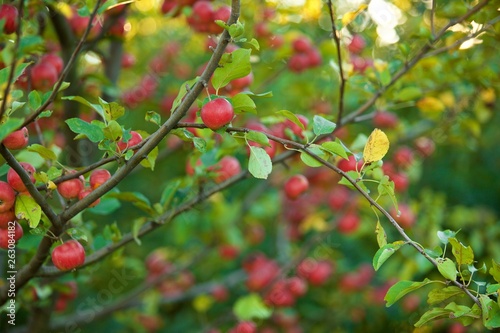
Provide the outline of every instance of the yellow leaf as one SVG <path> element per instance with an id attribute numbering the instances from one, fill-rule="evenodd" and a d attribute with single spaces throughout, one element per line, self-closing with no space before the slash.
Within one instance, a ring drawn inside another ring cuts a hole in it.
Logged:
<path id="1" fill-rule="evenodd" d="M 203 294 L 198 296 L 193 300 L 193 306 L 197 312 L 205 312 L 211 307 L 214 302 L 214 300 L 212 296 Z"/>
<path id="2" fill-rule="evenodd" d="M 47 184 L 47 188 L 50 190 L 54 190 L 58 187 L 57 186 L 54 182 L 49 180 Z"/>
<path id="3" fill-rule="evenodd" d="M 374 129 L 368 138 L 367 142 L 364 148 L 363 155 L 364 162 L 368 164 L 374 162 L 381 160 L 385 156 L 389 149 L 390 142 L 385 133 L 379 129 Z"/>
<path id="4" fill-rule="evenodd" d="M 359 6 L 357 10 L 344 14 L 342 18 L 342 24 L 344 27 L 351 23 L 358 15 L 368 7 L 368 5 L 364 4 L 363 4 Z"/>
<path id="5" fill-rule="evenodd" d="M 434 97 L 425 97 L 419 100 L 416 104 L 416 105 L 424 115 L 430 116 L 434 116 L 439 115 L 444 111 L 446 107 L 444 103 L 440 100 Z"/>
<path id="6" fill-rule="evenodd" d="M 302 232 L 306 232 L 310 230 L 323 231 L 327 230 L 328 229 L 328 225 L 325 220 L 323 216 L 320 214 L 312 214 L 305 218 L 305 220 L 301 223 L 299 228 Z"/>

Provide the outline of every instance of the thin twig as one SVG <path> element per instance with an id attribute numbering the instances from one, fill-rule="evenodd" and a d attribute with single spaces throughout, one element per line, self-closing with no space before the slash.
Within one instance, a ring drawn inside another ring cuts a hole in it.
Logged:
<path id="1" fill-rule="evenodd" d="M 7 102 L 9 93 L 12 86 L 16 67 L 19 50 L 20 40 L 21 42 L 22 19 L 24 11 L 24 0 L 21 0 L 18 5 L 18 24 L 16 30 L 16 38 L 14 46 L 12 61 L 8 79 L 6 87 L 5 86 L 4 94 L 0 110 L 0 120 L 2 120 L 6 110 Z"/>
<path id="2" fill-rule="evenodd" d="M 339 92 L 339 100 L 338 109 L 337 124 L 341 124 L 344 107 L 344 99 L 346 79 L 344 74 L 342 62 L 341 47 L 340 39 L 338 34 L 339 34 L 335 26 L 335 19 L 334 17 L 332 1 L 328 0 L 328 7 L 332 30 L 332 36 L 337 48 L 337 58 L 339 70 L 340 79 Z"/>
<path id="3" fill-rule="evenodd" d="M 435 14 L 436 4 L 436 0 L 431 0 L 431 8 L 430 21 L 431 35 L 434 39 L 435 35 Z"/>

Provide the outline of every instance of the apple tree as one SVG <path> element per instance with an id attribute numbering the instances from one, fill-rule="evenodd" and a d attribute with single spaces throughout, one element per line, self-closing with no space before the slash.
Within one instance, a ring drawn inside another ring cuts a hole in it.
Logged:
<path id="1" fill-rule="evenodd" d="M 323 0 L 136 0 L 36 1 L 14 0 L 0 4 L 0 156 L 0 285 L 1 327 L 13 332 L 86 332 L 102 330 L 140 332 L 344 332 L 436 330 L 450 332 L 478 332 L 500 327 L 499 291 L 500 283 L 497 169 L 500 79 L 499 54 L 500 7 L 497 1 Z"/>

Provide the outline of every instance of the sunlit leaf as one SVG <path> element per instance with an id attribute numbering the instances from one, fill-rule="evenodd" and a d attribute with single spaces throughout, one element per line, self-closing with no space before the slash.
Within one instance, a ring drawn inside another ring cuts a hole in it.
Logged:
<path id="1" fill-rule="evenodd" d="M 382 131 L 378 129 L 374 129 L 368 138 L 368 139 L 364 148 L 363 154 L 363 158 L 366 164 L 374 162 L 381 160 L 385 156 L 389 149 L 389 141 L 386 134 Z"/>

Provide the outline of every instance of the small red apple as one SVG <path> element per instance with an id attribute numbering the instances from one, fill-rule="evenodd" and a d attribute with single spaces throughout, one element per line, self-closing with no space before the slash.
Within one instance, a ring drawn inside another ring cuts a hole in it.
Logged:
<path id="1" fill-rule="evenodd" d="M 64 198 L 70 200 L 78 197 L 80 192 L 84 189 L 84 184 L 81 178 L 75 178 L 73 179 L 67 180 L 62 182 L 57 185 L 57 190 L 60 195 Z"/>
<path id="2" fill-rule="evenodd" d="M 284 192 L 287 198 L 294 200 L 296 199 L 309 188 L 309 182 L 305 176 L 301 174 L 298 174 L 291 177 L 285 182 L 284 187 Z"/>
<path id="3" fill-rule="evenodd" d="M 8 223 L 14 221 L 16 221 L 16 217 L 15 213 L 13 209 L 10 210 L 2 212 L 0 212 L 0 229 L 5 229 L 8 227 Z M 1 192 L 1 188 L 0 190 Z M 1 204 L 0 206 L 1 208 Z"/>
<path id="4" fill-rule="evenodd" d="M 390 178 L 394 183 L 395 187 L 395 191 L 399 193 L 405 192 L 408 188 L 409 184 L 409 180 L 407 175 L 406 174 L 402 172 L 397 172 L 399 173 L 394 173 Z"/>
<path id="5" fill-rule="evenodd" d="M 415 145 L 416 150 L 424 157 L 428 157 L 434 153 L 435 149 L 435 145 L 434 141 L 429 138 L 425 137 L 421 137 L 416 139 L 414 143 Z"/>
<path id="6" fill-rule="evenodd" d="M 14 6 L 9 4 L 2 4 L 0 7 L 0 20 L 5 20 L 4 26 L 3 28 L 3 32 L 7 34 L 11 34 L 15 32 L 17 28 L 18 24 L 19 15 L 17 7 Z"/>
<path id="7" fill-rule="evenodd" d="M 111 174 L 108 170 L 104 169 L 96 169 L 91 172 L 89 180 L 89 183 L 92 189 L 95 189 L 100 186 L 104 183 L 110 178 L 111 178 Z"/>
<path id="8" fill-rule="evenodd" d="M 309 67 L 309 58 L 307 54 L 301 53 L 296 53 L 298 54 L 293 54 L 288 61 L 287 67 L 293 72 L 299 73 L 305 70 Z"/>
<path id="9" fill-rule="evenodd" d="M 85 260 L 85 251 L 82 245 L 78 241 L 74 240 L 70 240 L 60 245 L 56 246 L 52 252 L 52 261 L 54 265 L 60 270 L 65 271 L 74 269 L 84 264 Z"/>
<path id="10" fill-rule="evenodd" d="M 216 174 L 213 180 L 217 183 L 220 183 L 240 173 L 241 171 L 241 166 L 239 162 L 235 157 L 231 156 L 225 156 L 214 166 L 208 168 L 209 171 L 214 171 Z"/>
<path id="11" fill-rule="evenodd" d="M 234 332 L 237 333 L 256 333 L 257 331 L 256 325 L 253 322 L 249 321 L 241 321 L 243 322 L 239 322 L 237 326 L 234 328 Z"/>
<path id="12" fill-rule="evenodd" d="M 398 125 L 399 121 L 397 115 L 391 112 L 380 110 L 375 112 L 373 119 L 373 125 L 378 128 L 389 129 L 394 128 Z"/>
<path id="13" fill-rule="evenodd" d="M 312 47 L 311 41 L 306 37 L 304 36 L 300 36 L 302 37 L 298 37 L 292 41 L 292 49 L 298 53 L 305 53 L 309 51 Z"/>
<path id="14" fill-rule="evenodd" d="M 58 55 L 54 53 L 48 53 L 44 55 L 40 58 L 40 63 L 48 63 L 52 65 L 55 69 L 58 75 L 63 71 L 64 67 L 64 62 L 62 58 Z"/>
<path id="15" fill-rule="evenodd" d="M 354 54 L 358 54 L 362 52 L 366 45 L 366 41 L 365 40 L 361 35 L 357 34 L 353 36 L 348 46 L 349 53 L 350 52 Z"/>
<path id="16" fill-rule="evenodd" d="M 220 257 L 225 260 L 232 260 L 236 258 L 239 254 L 240 250 L 237 246 L 229 244 L 224 244 L 220 246 L 219 246 L 218 250 L 219 254 Z"/>
<path id="17" fill-rule="evenodd" d="M 414 224 L 416 220 L 416 217 L 409 205 L 408 205 L 404 203 L 400 203 L 398 206 L 399 213 L 400 213 L 398 217 L 398 213 L 395 208 L 392 208 L 390 212 L 391 215 L 401 227 L 406 228 L 411 228 Z"/>
<path id="18" fill-rule="evenodd" d="M 49 62 L 44 63 L 40 62 L 36 64 L 31 68 L 31 80 L 33 88 L 37 90 L 43 91 L 47 91 L 51 90 L 54 86 L 58 79 L 58 73 L 55 67 Z"/>
<path id="19" fill-rule="evenodd" d="M 346 188 L 348 187 L 338 185 L 334 187 L 328 196 L 328 203 L 331 209 L 335 211 L 341 210 L 343 208 L 347 205 L 350 199 L 350 191 Z"/>
<path id="20" fill-rule="evenodd" d="M 88 188 L 87 189 L 83 189 L 83 190 L 79 192 L 78 197 L 79 200 L 81 200 L 91 193 L 92 191 L 92 189 Z M 100 203 L 100 198 L 98 198 L 98 199 L 91 203 L 88 207 L 94 207 Z"/>
<path id="21" fill-rule="evenodd" d="M 132 137 L 127 141 L 129 142 L 125 142 L 122 140 L 121 139 L 118 143 L 117 141 L 117 146 L 119 151 L 123 151 L 130 147 L 132 147 L 138 144 L 142 141 L 142 137 L 139 133 L 135 131 L 131 131 L 130 133 Z"/>
<path id="22" fill-rule="evenodd" d="M 337 223 L 338 231 L 341 233 L 345 234 L 349 234 L 355 232 L 358 228 L 360 224 L 360 219 L 358 215 L 356 213 L 352 212 L 348 212 L 339 218 L 339 219 Z"/>
<path id="23" fill-rule="evenodd" d="M 412 164 L 414 159 L 414 155 L 413 150 L 409 147 L 405 146 L 401 146 L 403 147 L 399 147 L 394 153 L 393 156 L 393 160 L 396 166 L 400 167 L 401 168 L 408 168 Z"/>
<path id="24" fill-rule="evenodd" d="M 229 293 L 227 288 L 223 285 L 217 285 L 212 288 L 211 294 L 217 301 L 221 302 L 225 301 L 229 297 Z"/>
<path id="25" fill-rule="evenodd" d="M 6 229 L 0 229 L 0 248 L 7 249 L 8 249 L 9 245 L 10 244 L 15 243 L 22 237 L 24 233 L 22 228 L 20 224 L 16 221 L 13 221 L 9 223 Z"/>
<path id="26" fill-rule="evenodd" d="M 11 150 L 15 150 L 24 148 L 28 145 L 29 137 L 28 129 L 25 126 L 21 129 L 13 132 L 6 137 L 2 142 L 3 145 L 7 148 Z"/>
<path id="27" fill-rule="evenodd" d="M 23 192 L 27 190 L 25 185 L 18 174 L 15 170 L 11 168 L 9 170 L 7 174 L 7 181 L 12 188 L 18 192 Z M 34 174 L 36 171 L 34 167 L 30 164 L 26 162 L 20 162 L 20 164 L 29 176 L 31 180 L 32 183 L 35 183 Z"/>
<path id="28" fill-rule="evenodd" d="M 307 291 L 307 284 L 305 280 L 297 276 L 296 276 L 289 278 L 287 281 L 288 288 L 293 295 L 299 297 L 304 295 Z"/>
<path id="29" fill-rule="evenodd" d="M 14 205 L 15 201 L 15 194 L 14 190 L 11 185 L 3 181 L 0 181 L 0 212 L 2 213 L 9 212 Z M 6 218 L 10 216 L 8 214 L 8 216 Z"/>
<path id="30" fill-rule="evenodd" d="M 200 115 L 203 122 L 209 129 L 216 130 L 221 128 L 230 123 L 234 116 L 234 112 L 233 107 L 230 102 L 223 98 L 215 98 L 204 105 L 201 109 Z"/>
<path id="31" fill-rule="evenodd" d="M 356 163 L 356 159 L 354 155 L 350 155 L 352 156 L 349 156 L 348 160 L 344 159 L 342 159 L 338 162 L 337 167 L 343 171 L 345 172 L 352 171 L 359 171 L 361 168 L 363 164 L 361 160 L 357 162 Z"/>

